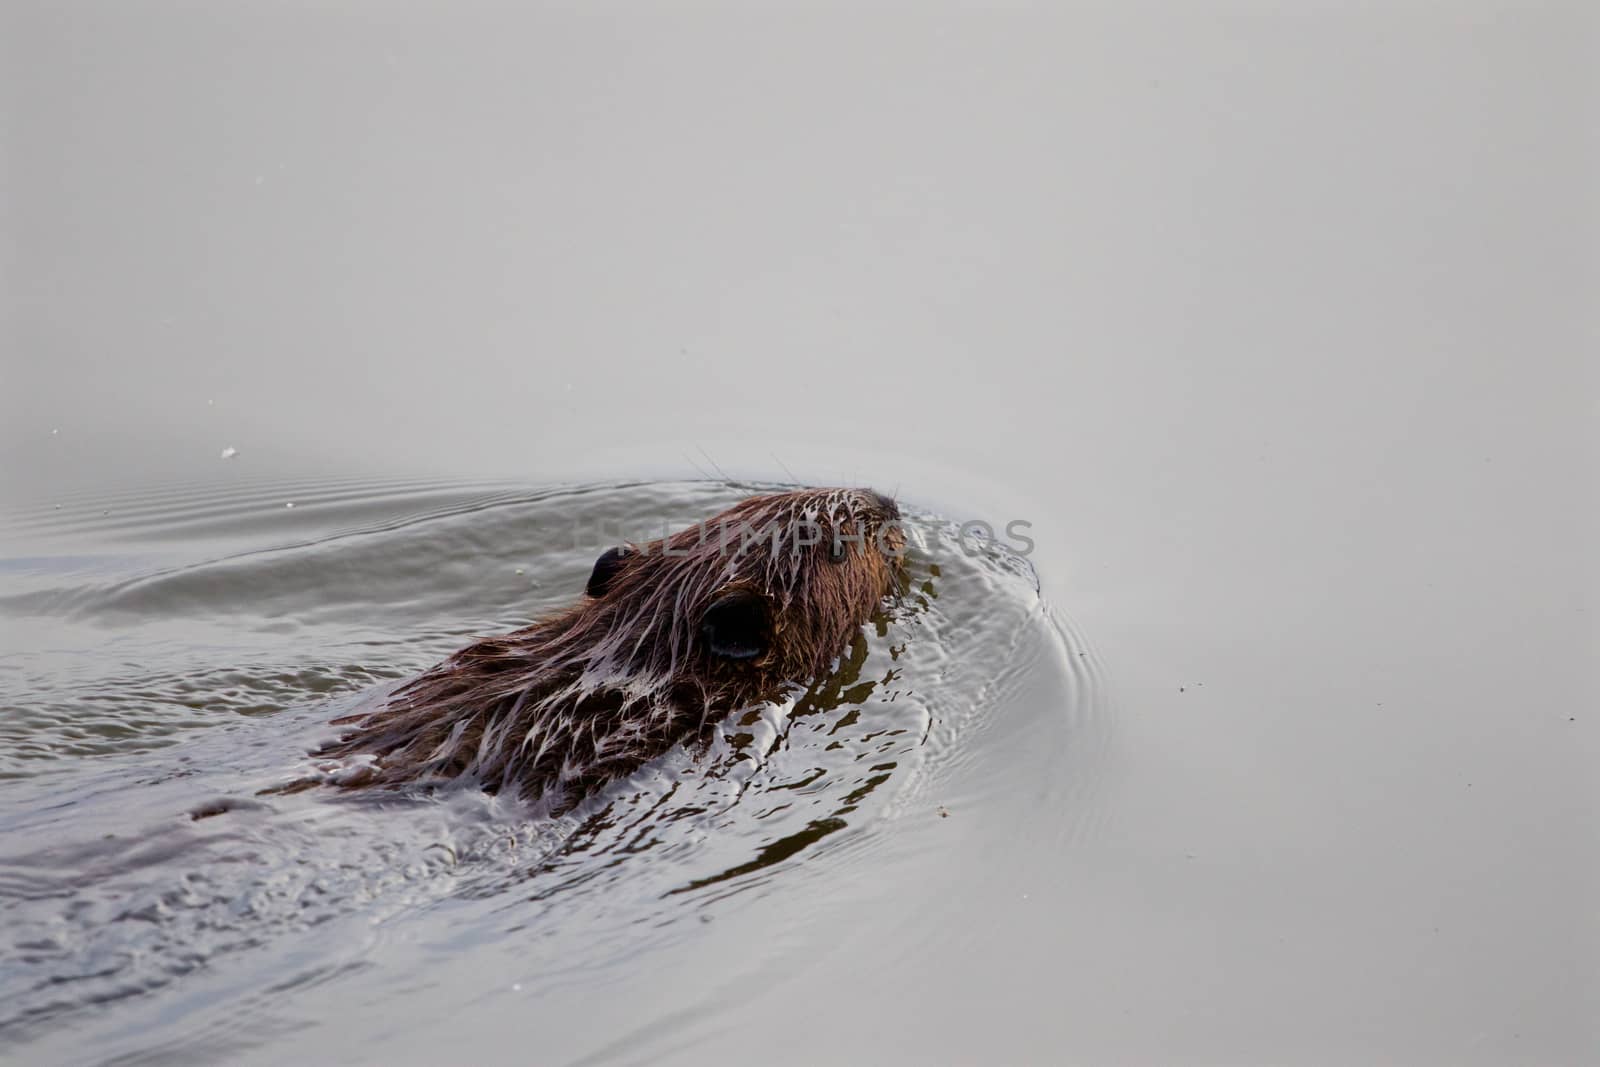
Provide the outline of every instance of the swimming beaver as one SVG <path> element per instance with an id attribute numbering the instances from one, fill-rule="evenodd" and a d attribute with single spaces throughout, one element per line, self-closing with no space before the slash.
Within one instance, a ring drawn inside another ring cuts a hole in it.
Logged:
<path id="1" fill-rule="evenodd" d="M 513 792 L 564 811 L 596 787 L 630 772 L 680 742 L 702 737 L 733 709 L 778 697 L 787 686 L 821 677 L 883 601 L 898 591 L 905 540 L 894 500 L 865 489 L 807 489 L 750 498 L 697 526 L 657 541 L 611 549 L 597 559 L 582 602 L 507 636 L 481 639 L 397 690 L 381 709 L 333 721 L 350 729 L 318 755 L 375 757 L 368 766 L 339 777 L 338 785 L 364 787 L 467 779 L 492 792 Z"/>

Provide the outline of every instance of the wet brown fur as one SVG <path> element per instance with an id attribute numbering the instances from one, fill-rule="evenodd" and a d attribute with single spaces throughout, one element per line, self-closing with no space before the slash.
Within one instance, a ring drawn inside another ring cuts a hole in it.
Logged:
<path id="1" fill-rule="evenodd" d="M 349 788 L 469 780 L 492 792 L 514 792 L 559 810 L 684 741 L 701 738 L 732 709 L 779 697 L 786 687 L 822 677 L 865 622 L 896 589 L 904 541 L 893 502 L 868 490 L 808 489 L 751 498 L 692 528 L 628 550 L 601 592 L 517 632 L 477 641 L 404 686 L 376 711 L 334 721 L 348 731 L 318 754 L 329 757 L 374 757 L 354 772 L 330 779 Z M 765 650 L 744 660 L 718 655 L 702 624 L 714 604 L 758 598 L 767 620 Z M 832 542 L 835 531 L 844 536 L 842 560 Z"/>

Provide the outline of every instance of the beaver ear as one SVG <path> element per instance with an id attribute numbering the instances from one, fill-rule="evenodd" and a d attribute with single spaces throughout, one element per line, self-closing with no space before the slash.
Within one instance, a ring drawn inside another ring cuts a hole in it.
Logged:
<path id="1" fill-rule="evenodd" d="M 633 554 L 632 550 L 625 546 L 610 548 L 598 558 L 586 586 L 585 593 L 591 597 L 599 597 L 604 595 L 614 577 L 621 569 L 625 560 Z"/>
<path id="2" fill-rule="evenodd" d="M 700 630 L 712 654 L 719 657 L 736 660 L 755 659 L 764 654 L 770 646 L 771 626 L 765 599 L 752 591 L 737 591 L 722 596 L 709 606 L 702 617 Z"/>

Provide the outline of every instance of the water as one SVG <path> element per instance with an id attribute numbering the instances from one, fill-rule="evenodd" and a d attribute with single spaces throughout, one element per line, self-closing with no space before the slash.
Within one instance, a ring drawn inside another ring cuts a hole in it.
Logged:
<path id="1" fill-rule="evenodd" d="M 800 1062 L 1593 1064 L 1600 1042 L 1596 496 L 1596 25 L 1588 4 L 1272 5 L 1225 0 L 1043 5 L 689 5 L 172 3 L 73 5 L 17 0 L 0 5 L 0 853 L 7 861 L 4 983 L 2 1060 L 645 1063 Z M 590 486 L 581 506 L 697 517 L 726 481 L 874 486 L 950 520 L 1029 521 L 1036 578 L 956 559 L 932 609 L 867 642 L 868 700 L 744 725 L 703 764 L 666 764 L 613 798 L 619 822 L 542 829 L 481 800 L 378 808 L 303 798 L 193 821 L 185 814 L 289 773 L 328 715 L 435 661 L 473 633 L 506 629 L 575 591 L 589 560 L 527 531 L 577 505 L 551 487 Z M 835 725 L 853 747 L 816 753 L 815 809 L 758 804 Z M 658 827 L 673 804 L 730 790 L 749 773 L 743 797 Z M 917 699 L 880 700 L 896 645 Z M 30 977 L 77 970 L 87 977 L 40 991 Z"/>
<path id="2" fill-rule="evenodd" d="M 461 789 L 430 797 L 256 796 L 295 775 L 329 719 L 379 699 L 389 684 L 430 664 L 475 635 L 512 629 L 580 592 L 604 529 L 644 535 L 712 515 L 755 489 L 687 482 L 555 489 L 302 486 L 106 509 L 25 513 L 15 525 L 27 537 L 93 539 L 99 552 L 12 560 L 4 606 L 22 642 L 8 650 L 0 897 L 6 938 L 0 1031 L 45 1059 L 139 1061 L 282 1055 L 285 1034 L 324 1054 L 361 1059 L 393 1034 L 394 1011 L 422 1024 L 510 996 L 528 1033 L 545 1033 L 582 997 L 638 970 L 686 958 L 743 984 L 804 969 L 816 945 L 880 932 L 898 897 L 936 879 L 947 883 L 941 909 L 960 908 L 940 858 L 959 825 L 995 811 L 990 753 L 1025 735 L 1041 778 L 1084 758 L 1100 740 L 1091 654 L 1044 605 L 1030 564 L 996 544 L 961 543 L 953 523 L 918 515 L 908 596 L 869 628 L 830 676 L 783 704 L 740 710 L 707 752 L 676 751 L 559 820 L 536 820 L 521 805 Z M 634 1022 L 642 1030 L 720 1013 L 723 995 L 695 988 Z M 615 1039 L 577 1032 L 551 1054 L 603 1053 Z M 209 531 L 230 546 L 224 555 L 180 561 Z M 294 499 L 298 538 L 284 542 L 285 494 Z M 766 931 L 759 947 L 725 933 L 753 925 Z"/>

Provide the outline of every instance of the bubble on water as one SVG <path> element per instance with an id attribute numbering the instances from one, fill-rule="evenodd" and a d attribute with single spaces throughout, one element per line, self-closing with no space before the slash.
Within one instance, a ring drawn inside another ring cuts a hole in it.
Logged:
<path id="1" fill-rule="evenodd" d="M 223 449 L 220 454 L 222 459 L 225 460 L 233 458 L 238 455 L 238 450 L 232 446 L 228 446 Z"/>
<path id="2" fill-rule="evenodd" d="M 295 507 L 295 503 L 291 501 L 289 502 L 285 502 L 284 507 L 288 509 L 291 509 Z"/>

